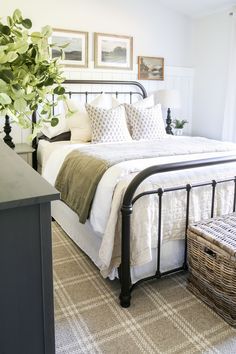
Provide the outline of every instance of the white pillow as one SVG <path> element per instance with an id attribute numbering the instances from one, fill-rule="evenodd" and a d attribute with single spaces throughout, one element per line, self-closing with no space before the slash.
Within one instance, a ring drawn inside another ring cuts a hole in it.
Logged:
<path id="1" fill-rule="evenodd" d="M 128 123 L 131 133 L 132 139 L 137 140 L 145 139 L 146 140 L 153 140 L 161 138 L 166 137 L 166 134 L 163 120 L 162 115 L 161 105 L 159 104 L 153 107 L 149 108 L 142 108 L 136 107 L 132 105 L 125 104 L 125 107 L 128 119 Z"/>
<path id="2" fill-rule="evenodd" d="M 58 105 L 55 108 L 54 113 L 55 115 L 59 115 L 59 120 L 58 124 L 54 127 L 51 126 L 50 123 L 44 123 L 43 128 L 42 126 L 41 132 L 50 139 L 56 136 L 65 132 L 67 132 L 70 130 L 68 125 L 68 121 L 66 117 L 64 108 L 64 104 L 62 101 L 58 101 Z"/>
<path id="3" fill-rule="evenodd" d="M 91 121 L 92 133 L 92 143 L 114 142 L 118 142 L 131 141 L 131 137 L 128 130 L 126 119 L 126 115 L 124 106 L 120 105 L 114 108 L 108 109 L 99 108 L 92 105 L 87 104 L 86 107 Z"/>
<path id="4" fill-rule="evenodd" d="M 113 97 L 109 94 L 102 93 L 94 98 L 89 104 L 95 106 L 93 107 L 98 107 L 106 109 L 109 109 L 117 107 L 120 104 L 118 100 Z"/>
<path id="5" fill-rule="evenodd" d="M 138 101 L 131 105 L 135 106 L 133 107 L 144 108 L 150 108 L 154 106 L 155 105 L 154 96 L 153 94 L 144 99 L 142 99 Z"/>
<path id="6" fill-rule="evenodd" d="M 85 106 L 74 99 L 68 99 L 65 104 L 65 110 L 67 114 L 68 108 L 68 106 L 70 110 L 74 112 L 72 115 L 67 118 L 68 122 L 69 129 L 71 130 L 71 140 L 74 141 L 80 141 L 87 142 L 91 140 L 91 125 Z"/>
<path id="7" fill-rule="evenodd" d="M 91 141 L 92 137 L 91 122 L 88 114 L 85 108 L 85 105 L 79 102 L 74 98 L 68 100 L 64 103 L 65 107 L 65 111 L 67 114 L 68 108 L 75 112 L 68 119 L 68 125 L 71 132 L 71 141 L 82 141 L 86 142 Z M 120 104 L 118 101 L 110 95 L 106 94 L 101 94 L 96 96 L 94 100 L 90 102 L 90 105 L 101 108 L 108 109 L 116 107 Z"/>

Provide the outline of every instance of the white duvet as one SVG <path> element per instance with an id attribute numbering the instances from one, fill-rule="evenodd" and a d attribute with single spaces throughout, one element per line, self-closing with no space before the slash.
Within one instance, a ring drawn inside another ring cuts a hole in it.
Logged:
<path id="1" fill-rule="evenodd" d="M 160 157 L 149 159 L 133 160 L 120 163 L 109 168 L 99 183 L 92 206 L 89 221 L 94 231 L 101 235 L 102 241 L 99 254 L 102 264 L 102 273 L 106 277 L 111 269 L 118 266 L 120 261 L 120 223 L 119 210 L 122 202 L 122 198 L 127 186 L 136 173 L 149 166 L 172 162 L 192 160 L 211 157 L 230 155 L 236 155 L 236 144 L 218 142 L 204 138 L 176 137 L 171 136 L 166 139 L 172 139 L 175 152 L 175 156 Z M 131 226 L 131 265 L 141 265 L 151 261 L 151 249 L 156 247 L 157 237 L 157 195 L 140 198 L 134 207 Z M 141 185 L 138 192 L 155 188 L 180 185 L 202 181 L 209 181 L 213 179 L 220 179 L 236 175 L 236 163 L 215 166 L 160 174 L 154 176 Z M 163 242 L 169 239 L 181 239 L 184 235 L 185 196 L 184 192 L 165 193 L 163 200 L 163 220 L 162 225 L 163 229 L 162 236 Z M 198 220 L 209 216 L 211 196 L 211 188 L 206 187 L 194 190 L 191 194 L 190 220 Z M 44 178 L 54 185 L 59 170 L 67 154 L 73 150 L 85 146 L 81 144 L 67 145 L 59 148 L 51 154 L 45 166 L 43 174 Z M 232 212 L 233 196 L 233 181 L 218 186 L 217 190 L 215 209 L 216 214 Z M 196 150 L 196 143 L 199 144 L 199 153 L 190 153 Z M 183 156 L 183 144 L 186 145 L 187 154 Z M 112 150 L 112 144 L 108 143 L 107 147 Z M 181 153 L 178 155 L 178 148 Z M 165 138 L 162 143 L 165 144 Z"/>

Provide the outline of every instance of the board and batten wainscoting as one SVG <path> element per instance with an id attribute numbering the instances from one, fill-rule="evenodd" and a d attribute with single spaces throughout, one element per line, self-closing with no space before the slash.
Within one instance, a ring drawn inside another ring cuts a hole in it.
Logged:
<path id="1" fill-rule="evenodd" d="M 19 156 L 4 143 L 0 140 L 0 272 L 0 354 L 20 354 L 55 354 L 53 291 L 52 264 L 51 237 L 51 214 L 50 201 L 59 199 L 59 193 L 50 185 Z"/>
<path id="2" fill-rule="evenodd" d="M 173 118 L 185 119 L 189 122 L 185 127 L 185 134 L 191 135 L 192 129 L 192 101 L 193 93 L 194 73 L 194 69 L 189 67 L 183 67 L 165 66 L 164 71 L 164 81 L 148 80 L 140 81 L 150 95 L 161 89 L 177 89 L 180 93 L 181 107 L 178 111 L 172 110 L 172 114 Z M 89 68 L 85 69 L 81 68 L 65 68 L 65 77 L 68 79 L 93 80 L 122 80 L 137 81 L 138 73 L 138 67 L 136 64 L 133 71 L 126 70 L 94 69 L 94 62 L 89 62 Z M 13 124 L 11 134 L 15 143 L 23 143 L 27 142 L 27 138 L 30 133 L 30 130 L 23 130 Z M 4 123 L 4 119 L 0 119 L 0 132 Z M 166 112 L 163 110 L 163 118 L 166 119 Z M 83 90 L 90 90 L 90 87 L 86 88 L 83 84 Z M 118 92 L 119 91 L 125 88 L 117 87 Z M 105 89 L 101 87 L 101 91 Z M 0 137 L 4 135 L 0 133 Z M 99 86 L 97 88 L 100 92 Z"/>

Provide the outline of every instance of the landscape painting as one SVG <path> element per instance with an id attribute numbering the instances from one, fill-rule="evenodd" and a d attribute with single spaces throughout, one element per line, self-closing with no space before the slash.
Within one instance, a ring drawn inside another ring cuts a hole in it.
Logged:
<path id="1" fill-rule="evenodd" d="M 62 58 L 61 63 L 67 66 L 88 67 L 88 32 L 73 31 L 57 29 L 53 29 L 53 34 L 51 38 L 52 43 L 56 44 L 56 47 L 52 49 L 52 58 L 61 57 L 62 48 L 64 53 Z"/>
<path id="2" fill-rule="evenodd" d="M 131 70 L 133 66 L 133 37 L 114 35 L 98 33 L 95 33 L 94 37 L 95 45 L 95 68 L 105 68 L 126 69 Z"/>
<path id="3" fill-rule="evenodd" d="M 164 80 L 164 58 L 156 57 L 149 57 L 139 56 L 138 59 L 138 79 L 141 80 Z"/>

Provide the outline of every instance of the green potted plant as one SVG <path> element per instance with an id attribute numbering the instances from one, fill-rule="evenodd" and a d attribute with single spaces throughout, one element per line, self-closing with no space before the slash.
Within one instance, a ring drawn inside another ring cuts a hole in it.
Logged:
<path id="1" fill-rule="evenodd" d="M 17 9 L 12 16 L 8 16 L 6 22 L 0 21 L 0 116 L 5 118 L 5 125 L 4 130 L 6 134 L 4 140 L 9 146 L 14 147 L 10 133 L 11 130 L 9 121 L 15 122 L 23 128 L 28 128 L 32 126 L 31 116 L 33 112 L 37 110 L 38 114 L 38 120 L 34 127 L 31 139 L 35 137 L 42 126 L 46 122 L 54 127 L 58 122 L 58 117 L 53 115 L 53 106 L 57 105 L 57 101 L 64 98 L 65 89 L 61 85 L 64 80 L 62 73 L 62 68 L 57 58 L 51 58 L 51 48 L 55 45 L 47 43 L 52 31 L 49 26 L 44 26 L 40 32 L 30 32 L 32 25 L 31 19 L 23 18 L 21 11 Z M 51 94 L 55 94 L 55 99 L 52 103 Z"/>
<path id="2" fill-rule="evenodd" d="M 183 133 L 183 129 L 186 123 L 187 125 L 188 121 L 187 120 L 183 120 L 175 119 L 173 122 L 174 132 L 175 130 L 175 135 L 182 135 Z"/>

